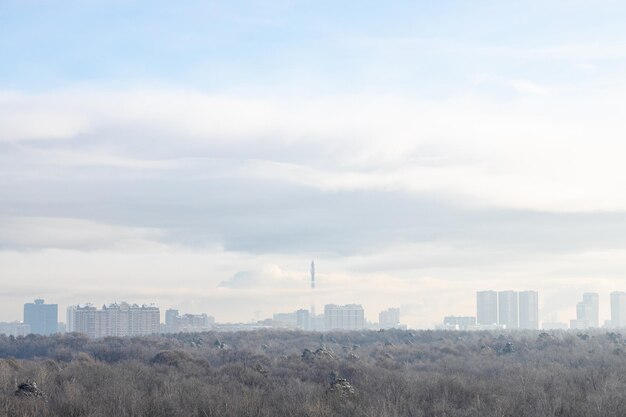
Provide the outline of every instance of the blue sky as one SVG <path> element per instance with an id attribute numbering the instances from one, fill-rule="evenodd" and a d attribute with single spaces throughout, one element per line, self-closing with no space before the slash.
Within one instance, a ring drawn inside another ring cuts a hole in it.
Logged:
<path id="1" fill-rule="evenodd" d="M 163 84 L 196 88 L 206 91 L 282 91 L 299 93 L 376 91 L 445 94 L 461 89 L 484 90 L 472 81 L 481 77 L 531 78 L 537 82 L 559 83 L 585 80 L 590 77 L 579 65 L 599 65 L 604 75 L 623 70 L 622 27 L 626 12 L 623 4 L 613 1 L 494 2 L 393 2 L 383 5 L 377 2 L 158 2 L 71 2 L 3 1 L 0 10 L 0 62 L 8 63 L 0 68 L 0 81 L 5 88 L 36 91 L 82 83 L 94 83 L 110 85 Z M 601 51 L 618 47 L 620 52 Z"/>
<path id="2" fill-rule="evenodd" d="M 626 169 L 623 164 L 626 73 L 625 5 L 618 1 L 420 2 L 211 2 L 45 2 L 0 0 L 0 271 L 0 320 L 20 319 L 21 304 L 37 296 L 60 303 L 133 301 L 214 314 L 218 320 L 247 320 L 308 306 L 307 276 L 310 259 L 315 257 L 319 275 L 319 302 L 363 303 L 370 320 L 389 306 L 401 306 L 405 323 L 415 327 L 433 327 L 445 314 L 472 315 L 474 290 L 539 289 L 542 320 L 568 320 L 582 291 L 600 291 L 604 316 L 608 317 L 608 292 L 626 289 Z"/>

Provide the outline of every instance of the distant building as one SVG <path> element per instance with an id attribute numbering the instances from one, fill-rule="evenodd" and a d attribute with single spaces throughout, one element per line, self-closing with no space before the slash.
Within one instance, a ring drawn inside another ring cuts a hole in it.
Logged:
<path id="1" fill-rule="evenodd" d="M 0 325 L 0 335 L 12 336 L 16 337 L 21 336 L 25 336 L 31 333 L 31 329 L 30 325 L 19 322 L 2 322 Z"/>
<path id="2" fill-rule="evenodd" d="M 532 330 L 539 329 L 539 312 L 538 291 L 521 291 L 519 294 L 519 328 L 524 329 L 530 329 Z"/>
<path id="3" fill-rule="evenodd" d="M 184 314 L 175 318 L 174 321 L 174 332 L 201 332 L 211 330 L 215 323 L 215 318 L 204 313 L 201 314 Z"/>
<path id="4" fill-rule="evenodd" d="M 317 315 L 311 315 L 311 330 L 314 331 L 323 332 L 325 329 L 325 318 L 324 314 L 321 314 Z"/>
<path id="5" fill-rule="evenodd" d="M 386 310 L 379 313 L 379 327 L 382 329 L 392 328 L 396 327 L 400 325 L 400 308 L 390 308 Z"/>
<path id="6" fill-rule="evenodd" d="M 599 295 L 596 293 L 585 293 L 583 296 L 583 301 L 578 303 L 576 307 L 576 319 L 570 321 L 570 327 L 573 329 L 578 329 L 595 328 L 599 327 Z"/>
<path id="7" fill-rule="evenodd" d="M 67 328 L 66 323 L 60 322 L 59 322 L 57 326 L 57 331 L 59 334 L 63 334 L 67 333 Z"/>
<path id="8" fill-rule="evenodd" d="M 176 332 L 176 320 L 179 316 L 179 311 L 175 309 L 168 309 L 165 313 L 165 332 L 168 333 L 172 333 Z"/>
<path id="9" fill-rule="evenodd" d="M 575 329 L 580 330 L 589 328 L 588 322 L 585 320 L 577 319 L 574 319 L 570 320 L 569 328 L 571 329 Z M 577 308 L 578 310 L 578 306 L 577 304 Z"/>
<path id="10" fill-rule="evenodd" d="M 274 326 L 277 327 L 287 328 L 294 329 L 297 327 L 297 312 L 292 312 L 290 313 L 274 313 L 273 318 Z"/>
<path id="11" fill-rule="evenodd" d="M 508 329 L 515 329 L 519 328 L 518 292 L 514 291 L 500 291 L 498 294 L 498 323 Z"/>
<path id="12" fill-rule="evenodd" d="M 102 331 L 96 331 L 96 317 L 97 311 L 96 307 L 91 304 L 85 304 L 83 305 L 70 306 L 74 308 L 68 308 L 68 322 L 73 322 L 72 332 L 82 333 L 94 338 Z"/>
<path id="13" fill-rule="evenodd" d="M 470 330 L 476 326 L 476 317 L 466 316 L 446 316 L 443 321 L 444 329 L 455 330 Z"/>
<path id="14" fill-rule="evenodd" d="M 48 335 L 55 334 L 58 330 L 57 326 L 58 320 L 58 304 L 45 304 L 44 299 L 38 299 L 31 303 L 24 304 L 24 323 L 30 325 L 30 330 L 32 334 Z"/>
<path id="15" fill-rule="evenodd" d="M 599 297 L 598 293 L 584 293 L 583 296 L 583 303 L 589 306 L 587 311 L 586 309 L 587 319 L 589 323 L 589 327 L 593 327 L 595 328 L 599 327 Z"/>
<path id="16" fill-rule="evenodd" d="M 610 327 L 617 328 L 626 328 L 626 292 L 613 292 L 610 294 L 611 314 L 611 318 Z"/>
<path id="17" fill-rule="evenodd" d="M 583 302 L 579 302 L 576 306 L 576 319 L 571 319 L 569 326 L 572 329 L 585 329 L 589 327 L 588 320 L 584 317 L 586 316 L 585 311 L 586 307 Z"/>
<path id="18" fill-rule="evenodd" d="M 296 327 L 301 330 L 309 331 L 312 330 L 311 325 L 311 315 L 309 311 L 309 310 L 304 309 L 300 309 L 296 311 Z"/>
<path id="19" fill-rule="evenodd" d="M 365 328 L 364 311 L 362 305 L 350 304 L 341 306 L 332 304 L 325 305 L 324 317 L 325 321 L 325 331 L 340 330 L 361 330 Z"/>
<path id="20" fill-rule="evenodd" d="M 201 332 L 210 330 L 215 327 L 215 318 L 204 313 L 198 314 L 183 314 L 181 315 L 177 309 L 168 309 L 165 313 L 165 322 L 164 331 L 165 333 L 194 332 Z"/>
<path id="21" fill-rule="evenodd" d="M 99 310 L 90 304 L 75 306 L 75 309 L 67 309 L 72 315 L 73 331 L 85 334 L 93 338 L 97 338 L 113 336 L 123 337 L 128 336 L 141 336 L 159 333 L 160 316 L 160 312 L 158 307 L 154 305 L 145 305 L 130 304 L 123 302 L 118 304 L 105 305 Z"/>
<path id="22" fill-rule="evenodd" d="M 76 305 L 71 305 L 66 308 L 66 331 L 69 332 L 74 332 L 75 330 L 75 326 L 74 321 L 75 315 L 74 313 L 77 307 Z"/>
<path id="23" fill-rule="evenodd" d="M 498 323 L 498 294 L 494 291 L 480 291 L 476 293 L 477 317 L 476 315 L 478 325 L 494 325 Z"/>

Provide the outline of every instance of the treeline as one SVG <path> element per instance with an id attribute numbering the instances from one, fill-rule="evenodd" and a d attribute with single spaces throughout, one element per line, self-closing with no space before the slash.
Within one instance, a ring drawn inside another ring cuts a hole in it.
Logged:
<path id="1" fill-rule="evenodd" d="M 52 336 L 0 337 L 0 416 L 19 416 L 107 417 L 116 416 L 199 416 L 239 417 L 244 416 L 361 416 L 365 417 L 418 416 L 604 416 L 626 416 L 626 342 L 619 333 L 531 332 L 506 333 L 426 331 L 418 332 L 392 330 L 379 332 L 317 333 L 270 331 L 166 335 L 140 338 L 111 338 L 92 340 L 78 334 Z"/>

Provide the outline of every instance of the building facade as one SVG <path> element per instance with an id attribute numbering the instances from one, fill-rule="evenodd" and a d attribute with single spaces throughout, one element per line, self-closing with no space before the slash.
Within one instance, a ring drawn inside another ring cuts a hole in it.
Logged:
<path id="1" fill-rule="evenodd" d="M 180 315 L 178 310 L 174 309 L 168 309 L 165 313 L 165 332 L 168 333 L 191 332 L 199 332 L 211 330 L 215 324 L 215 318 L 204 313 L 200 314 L 184 314 Z"/>
<path id="2" fill-rule="evenodd" d="M 0 322 L 0 335 L 4 334 L 4 335 L 17 337 L 21 336 L 25 336 L 31 333 L 30 325 L 19 322 Z"/>
<path id="3" fill-rule="evenodd" d="M 31 303 L 24 304 L 23 322 L 29 325 L 32 334 L 49 335 L 57 333 L 58 329 L 58 304 L 45 304 L 44 299 L 38 299 Z"/>
<path id="4" fill-rule="evenodd" d="M 622 328 L 626 327 L 626 292 L 612 292 L 610 295 L 611 317 L 611 327 L 616 328 Z"/>
<path id="5" fill-rule="evenodd" d="M 514 291 L 502 291 L 498 292 L 498 323 L 508 329 L 515 329 L 519 328 L 518 292 Z"/>
<path id="6" fill-rule="evenodd" d="M 296 327 L 301 330 L 309 331 L 312 330 L 311 325 L 311 315 L 309 310 L 304 309 L 300 309 L 296 311 Z"/>
<path id="7" fill-rule="evenodd" d="M 521 291 L 519 294 L 519 329 L 527 329 L 534 330 L 539 329 L 539 312 L 538 291 Z"/>
<path id="8" fill-rule="evenodd" d="M 118 337 L 135 336 L 141 336 L 159 333 L 160 316 L 160 312 L 158 307 L 154 305 L 145 305 L 130 304 L 123 302 L 105 305 L 99 310 L 90 304 L 74 306 L 76 308 L 68 309 L 68 315 L 72 315 L 73 331 L 85 334 L 93 338 L 97 338 L 114 336 Z"/>
<path id="9" fill-rule="evenodd" d="M 73 305 L 71 305 L 66 308 L 66 331 L 69 332 L 74 332 L 74 320 L 75 316 L 74 311 L 76 310 L 77 306 Z"/>
<path id="10" fill-rule="evenodd" d="M 496 325 L 498 322 L 498 296 L 496 291 L 480 291 L 476 293 L 477 316 L 476 317 L 478 325 Z"/>
<path id="11" fill-rule="evenodd" d="M 576 310 L 576 319 L 570 321 L 570 328 L 576 329 L 595 328 L 599 327 L 599 295 L 596 293 L 584 293 L 582 302 L 577 303 Z"/>
<path id="12" fill-rule="evenodd" d="M 351 304 L 341 306 L 332 304 L 329 304 L 325 306 L 324 318 L 326 331 L 339 330 L 361 330 L 365 328 L 364 310 L 361 305 Z"/>
<path id="13" fill-rule="evenodd" d="M 178 332 L 198 332 L 207 331 L 211 329 L 215 323 L 215 319 L 211 316 L 204 313 L 200 314 L 184 314 L 180 316 L 175 319 L 175 330 Z"/>
<path id="14" fill-rule="evenodd" d="M 476 317 L 466 316 L 445 316 L 443 322 L 444 328 L 451 330 L 470 330 L 476 326 Z"/>
<path id="15" fill-rule="evenodd" d="M 295 329 L 297 326 L 297 312 L 290 312 L 288 313 L 274 313 L 272 319 L 272 325 L 275 327 L 291 329 Z"/>
<path id="16" fill-rule="evenodd" d="M 599 293 L 584 293 L 583 296 L 583 303 L 587 306 L 586 315 L 589 325 L 589 327 L 593 327 L 595 328 L 599 327 Z"/>
<path id="17" fill-rule="evenodd" d="M 179 316 L 179 310 L 175 309 L 169 309 L 165 311 L 165 332 L 168 333 L 172 333 L 176 332 L 176 321 Z"/>
<path id="18" fill-rule="evenodd" d="M 400 325 L 400 308 L 389 308 L 389 309 L 379 312 L 379 325 L 381 329 L 392 328 L 396 327 Z"/>

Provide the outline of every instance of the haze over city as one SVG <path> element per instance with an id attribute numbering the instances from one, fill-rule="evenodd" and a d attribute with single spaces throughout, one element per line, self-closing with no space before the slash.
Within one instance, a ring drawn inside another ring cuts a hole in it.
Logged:
<path id="1" fill-rule="evenodd" d="M 193 2 L 193 7 L 172 2 L 62 2 L 55 4 L 4 0 L 0 5 L 0 197 L 0 321 L 22 320 L 22 305 L 40 297 L 64 310 L 68 305 L 89 302 L 99 305 L 124 300 L 213 315 L 220 322 L 247 322 L 310 306 L 309 262 L 317 260 L 317 309 L 328 303 L 364 305 L 366 318 L 374 322 L 380 310 L 399 306 L 402 322 L 413 328 L 432 328 L 447 315 L 476 315 L 476 290 L 538 290 L 540 321 L 570 321 L 583 292 L 599 293 L 600 321 L 609 318 L 609 292 L 626 290 L 626 251 L 625 138 L 626 49 L 623 34 L 626 5 L 613 1 L 491 2 L 394 2 L 381 7 L 362 2 Z"/>

